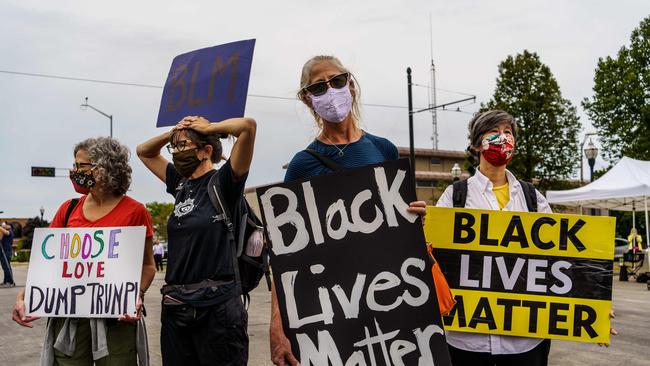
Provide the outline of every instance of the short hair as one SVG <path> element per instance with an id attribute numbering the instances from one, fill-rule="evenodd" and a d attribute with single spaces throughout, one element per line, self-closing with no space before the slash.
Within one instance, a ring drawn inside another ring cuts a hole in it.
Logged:
<path id="1" fill-rule="evenodd" d="M 132 169 L 129 164 L 130 153 L 128 148 L 115 139 L 108 137 L 100 137 L 98 138 L 90 138 L 80 142 L 75 146 L 74 151 L 75 157 L 79 150 L 87 150 L 90 160 L 97 172 L 96 182 L 102 191 L 120 195 L 125 195 L 130 186 Z"/>
<path id="2" fill-rule="evenodd" d="M 316 63 L 327 61 L 335 65 L 341 73 L 349 73 L 350 80 L 354 81 L 351 91 L 353 98 L 351 111 L 356 128 L 360 120 L 360 86 L 357 80 L 347 67 L 345 67 L 337 57 L 329 55 L 318 55 L 309 59 L 302 67 L 300 81 L 300 87 L 297 93 L 297 96 L 305 105 L 310 106 L 304 88 L 309 85 L 311 70 Z M 323 123 L 322 118 L 310 107 L 310 111 L 314 117 L 318 128 L 322 129 Z"/>
<path id="3" fill-rule="evenodd" d="M 468 139 L 469 137 L 469 145 L 467 150 L 472 156 L 477 157 L 481 154 L 477 150 L 481 147 L 481 143 L 483 135 L 493 129 L 495 126 L 504 121 L 510 123 L 512 130 L 512 134 L 516 142 L 516 137 L 518 129 L 517 123 L 512 115 L 502 110 L 490 110 L 474 114 L 476 115 L 470 120 L 468 128 L 469 132 Z"/>
<path id="4" fill-rule="evenodd" d="M 212 154 L 210 156 L 212 163 L 217 163 L 222 160 L 222 145 L 220 139 L 226 137 L 226 135 L 220 134 L 203 134 L 192 129 L 184 129 L 180 130 L 175 130 L 171 135 L 168 142 L 173 145 L 177 144 L 181 137 L 181 133 L 184 133 L 187 137 L 190 140 L 200 148 L 202 148 L 208 145 L 212 146 Z"/>

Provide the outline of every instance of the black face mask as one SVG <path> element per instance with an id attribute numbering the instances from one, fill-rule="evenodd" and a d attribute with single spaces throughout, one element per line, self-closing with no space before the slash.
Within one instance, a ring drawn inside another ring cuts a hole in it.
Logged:
<path id="1" fill-rule="evenodd" d="M 75 191 L 81 194 L 88 194 L 91 188 L 95 186 L 96 182 L 93 176 L 89 174 L 76 170 L 70 172 L 70 178 L 73 184 Z"/>
<path id="2" fill-rule="evenodd" d="M 178 152 L 173 154 L 173 163 L 177 171 L 185 178 L 189 178 L 200 164 L 204 161 L 200 159 L 196 156 L 196 149 L 190 149 L 184 151 Z"/>

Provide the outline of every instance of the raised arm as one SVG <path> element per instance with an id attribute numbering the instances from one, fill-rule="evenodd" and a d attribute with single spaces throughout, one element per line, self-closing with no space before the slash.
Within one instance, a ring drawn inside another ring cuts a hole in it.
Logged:
<path id="1" fill-rule="evenodd" d="M 225 134 L 234 136 L 236 141 L 231 152 L 230 161 L 233 172 L 236 178 L 244 176 L 249 170 L 253 155 L 256 130 L 256 123 L 254 119 L 245 117 L 241 118 L 231 118 L 217 123 L 213 123 L 202 117 L 187 117 L 178 124 L 176 128 L 190 128 L 204 134 Z"/>
<path id="2" fill-rule="evenodd" d="M 136 151 L 137 155 L 147 168 L 157 176 L 162 182 L 166 182 L 166 168 L 169 162 L 160 154 L 161 150 L 167 143 L 174 129 L 171 130 L 150 139 L 137 146 Z"/>

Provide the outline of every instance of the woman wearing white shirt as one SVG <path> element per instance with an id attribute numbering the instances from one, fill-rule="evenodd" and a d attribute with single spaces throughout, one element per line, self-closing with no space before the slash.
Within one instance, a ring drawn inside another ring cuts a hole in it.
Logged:
<path id="1" fill-rule="evenodd" d="M 522 185 L 511 172 L 506 169 L 507 163 L 511 160 L 515 147 L 517 127 L 513 117 L 505 111 L 493 110 L 477 114 L 470 122 L 469 129 L 470 147 L 467 149 L 479 159 L 479 164 L 475 174 L 467 180 L 467 191 L 464 208 L 516 211 L 529 211 L 528 207 L 537 207 L 538 212 L 551 212 L 548 201 L 535 189 L 536 203 L 526 202 L 526 193 Z M 551 340 L 545 339 L 494 335 L 448 331 L 446 335 L 453 365 L 503 366 L 508 365 L 547 366 Z M 449 186 L 436 204 L 440 207 L 454 207 L 453 186 Z"/>

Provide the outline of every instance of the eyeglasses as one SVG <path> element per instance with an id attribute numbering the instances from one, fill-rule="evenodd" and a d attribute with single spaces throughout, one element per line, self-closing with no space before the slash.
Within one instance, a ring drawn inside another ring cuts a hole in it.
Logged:
<path id="1" fill-rule="evenodd" d="M 177 141 L 175 145 L 171 144 L 171 143 L 166 146 L 168 152 L 171 154 L 184 151 L 193 148 L 195 149 L 199 147 L 190 147 L 194 143 L 190 140 L 179 140 L 181 141 Z"/>
<path id="2" fill-rule="evenodd" d="M 328 86 L 336 89 L 340 89 L 347 85 L 350 74 L 348 73 L 343 73 L 330 78 L 329 80 L 317 82 L 302 88 L 314 96 L 319 96 L 325 94 L 328 89 Z"/>
<path id="3" fill-rule="evenodd" d="M 73 165 L 73 169 L 78 170 L 85 170 L 92 169 L 95 165 L 91 163 L 84 163 L 74 162 Z"/>

